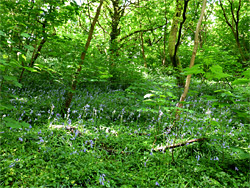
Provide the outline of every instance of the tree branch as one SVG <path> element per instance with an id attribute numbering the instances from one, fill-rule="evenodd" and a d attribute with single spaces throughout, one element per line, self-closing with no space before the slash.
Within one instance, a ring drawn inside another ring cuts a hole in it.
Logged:
<path id="1" fill-rule="evenodd" d="M 197 138 L 199 139 L 195 139 L 189 140 L 185 142 L 175 144 L 168 146 L 163 146 L 154 148 L 155 151 L 161 151 L 159 150 L 164 151 L 167 149 L 170 149 L 182 146 L 195 142 L 200 142 L 205 140 L 208 138 Z"/>
<path id="2" fill-rule="evenodd" d="M 241 8 L 241 0 L 239 0 L 239 5 L 237 11 L 237 15 L 236 13 L 237 17 L 237 23 L 239 23 L 239 12 Z"/>
<path id="3" fill-rule="evenodd" d="M 222 3 L 221 4 L 221 0 L 219 0 L 219 3 L 221 8 L 223 12 L 224 17 L 226 22 L 229 26 L 231 29 L 232 27 L 232 26 L 229 22 L 225 12 L 225 8 L 224 10 Z"/>
<path id="4" fill-rule="evenodd" d="M 137 33 L 142 32 L 147 32 L 148 31 L 157 29 L 162 27 L 166 24 L 162 25 L 161 25 L 154 28 L 146 29 L 139 30 L 135 31 L 134 32 L 129 34 L 125 36 L 118 40 L 120 41 L 117 42 L 120 42 L 125 39 Z"/>
<path id="5" fill-rule="evenodd" d="M 233 7 L 233 3 L 229 0 L 227 1 L 230 3 L 230 7 L 232 16 L 234 22 L 237 23 L 235 17 Z"/>

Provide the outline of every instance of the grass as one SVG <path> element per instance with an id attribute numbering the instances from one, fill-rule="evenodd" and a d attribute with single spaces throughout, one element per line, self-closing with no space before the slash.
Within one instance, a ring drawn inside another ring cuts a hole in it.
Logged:
<path id="1" fill-rule="evenodd" d="M 64 99 L 65 87 L 47 80 L 35 79 L 25 83 L 22 89 L 10 88 L 8 92 L 20 96 L 11 101 L 14 110 L 1 112 L 2 121 L 0 137 L 1 141 L 0 170 L 1 168 L 0 187 L 37 187 L 41 186 L 48 187 L 148 187 L 249 187 L 249 155 L 250 151 L 249 136 L 249 122 L 243 114 L 249 113 L 247 98 L 243 96 L 248 90 L 237 90 L 241 98 L 235 98 L 236 95 L 222 95 L 213 91 L 220 89 L 213 84 L 209 87 L 194 80 L 180 119 L 172 129 L 175 106 L 182 91 L 173 84 L 173 78 L 146 74 L 147 78 L 143 82 L 131 84 L 127 89 L 111 89 L 108 84 L 97 84 L 86 83 L 79 87 L 68 113 L 62 118 L 60 113 Z M 156 150 L 157 146 L 171 145 L 195 138 L 207 138 L 202 142 L 196 142 L 180 147 L 164 150 Z M 5 121 L 5 117 L 27 122 L 30 127 L 22 128 L 11 128 Z M 68 129 L 56 129 L 54 125 L 60 125 L 72 127 Z"/>

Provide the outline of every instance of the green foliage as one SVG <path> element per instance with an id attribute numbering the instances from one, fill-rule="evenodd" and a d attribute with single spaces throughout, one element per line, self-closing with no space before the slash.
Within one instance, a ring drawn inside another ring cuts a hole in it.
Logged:
<path id="1" fill-rule="evenodd" d="M 7 127 L 14 128 L 28 128 L 29 126 L 29 124 L 25 122 L 17 122 L 15 119 L 6 117 L 6 119 L 5 117 L 2 123 Z"/>
<path id="2" fill-rule="evenodd" d="M 205 75 L 208 80 L 216 79 L 220 80 L 222 78 L 228 77 L 231 75 L 223 73 L 222 68 L 221 66 L 217 65 L 212 65 L 209 69 L 210 71 Z"/>
<path id="3" fill-rule="evenodd" d="M 188 69 L 193 47 L 192 41 L 194 36 L 193 31 L 197 22 L 201 4 L 194 1 L 189 4 L 186 21 L 181 34 L 181 45 L 178 54 L 184 70 L 181 76 L 193 74 L 188 95 L 182 109 L 176 107 L 183 90 L 175 84 L 175 70 L 171 67 L 167 47 L 171 23 L 175 10 L 175 2 L 154 0 L 141 1 L 139 6 L 119 1 L 115 9 L 113 2 L 106 1 L 96 26 L 90 46 L 87 52 L 84 49 L 97 4 L 90 2 L 79 5 L 75 2 L 53 0 L 48 1 L 19 1 L 1 0 L 0 17 L 1 21 L 0 32 L 0 136 L 1 143 L 0 158 L 0 187 L 176 187 L 249 187 L 249 145 L 250 113 L 249 109 L 250 83 L 249 61 L 243 62 L 231 31 L 221 19 L 223 15 L 217 3 L 209 3 L 199 37 L 200 47 L 193 67 Z M 246 1 L 242 1 L 239 27 L 240 45 L 244 51 L 249 51 Z M 70 107 L 63 118 L 60 114 L 64 104 L 67 91 L 74 94 Z M 116 37 L 116 51 L 112 54 L 110 40 L 112 30 L 115 25 L 119 33 Z M 115 24 L 111 17 L 116 9 L 122 11 L 125 7 L 123 16 Z M 143 67 L 144 61 L 142 54 L 142 39 L 143 35 L 145 58 L 148 67 Z M 176 148 L 161 150 L 165 146 L 172 146 L 176 144 L 182 145 Z M 229 3 L 225 3 L 226 14 L 230 15 Z M 72 89 L 72 82 L 77 79 L 77 90 Z M 82 52 L 87 53 L 83 62 L 81 58 Z M 180 112 L 180 118 L 176 119 L 176 112 Z M 166 61 L 163 67 L 162 62 L 165 55 Z M 190 139 L 195 142 L 185 144 Z M 77 71 L 82 63 L 81 72 Z"/>
<path id="4" fill-rule="evenodd" d="M 0 134 L 2 142 L 1 159 L 0 168 L 4 175 L 0 180 L 2 186 L 14 185 L 23 185 L 23 178 L 26 186 L 38 186 L 42 185 L 51 186 L 108 186 L 112 187 L 133 186 L 153 187 L 157 184 L 164 187 L 174 187 L 178 184 L 184 186 L 188 185 L 196 187 L 201 185 L 220 186 L 247 186 L 247 179 L 249 156 L 248 144 L 249 140 L 249 124 L 243 124 L 231 115 L 233 113 L 231 106 L 223 106 L 216 108 L 211 105 L 215 102 L 210 98 L 207 102 L 198 96 L 199 92 L 208 93 L 208 87 L 200 87 L 200 92 L 192 91 L 190 96 L 184 104 L 185 110 L 174 130 L 169 135 L 163 128 L 169 128 L 172 122 L 170 113 L 175 108 L 172 100 L 176 100 L 176 91 L 173 80 L 145 74 L 146 79 L 142 82 L 132 84 L 125 91 L 108 89 L 102 85 L 96 86 L 85 84 L 85 88 L 80 88 L 81 92 L 77 93 L 66 119 L 57 114 L 60 103 L 60 85 L 49 85 L 45 82 L 41 85 L 43 89 L 34 87 L 33 90 L 22 92 L 23 98 L 11 101 L 15 105 L 16 111 L 4 110 L 6 116 L 2 120 L 4 126 Z M 166 143 L 170 145 L 195 138 L 204 136 L 209 139 L 203 143 L 196 143 L 163 152 L 151 150 L 156 137 L 156 144 Z M 210 97 L 220 99 L 229 99 L 236 96 L 231 92 L 222 90 Z M 71 131 L 49 127 L 49 125 L 64 125 L 78 128 Z M 50 91 L 50 99 L 44 94 L 42 90 Z M 15 123 L 20 118 L 30 123 Z M 147 99 L 151 99 L 152 103 L 146 102 Z M 238 103 L 232 106 L 242 106 Z M 159 105 L 161 110 L 163 114 L 159 113 Z M 194 88 L 199 88 L 197 84 Z M 242 100 L 245 98 L 236 98 Z"/>

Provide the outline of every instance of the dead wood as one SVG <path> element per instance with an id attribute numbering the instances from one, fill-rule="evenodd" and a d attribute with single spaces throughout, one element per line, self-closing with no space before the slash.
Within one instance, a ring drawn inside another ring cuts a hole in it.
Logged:
<path id="1" fill-rule="evenodd" d="M 167 146 L 159 146 L 155 148 L 154 147 L 154 151 L 161 151 L 159 150 L 164 151 L 167 149 L 170 149 L 183 146 L 186 145 L 187 145 L 194 142 L 200 142 L 208 139 L 206 138 L 197 138 L 199 139 L 194 139 L 186 141 L 187 142 L 178 143 L 173 145 Z"/>

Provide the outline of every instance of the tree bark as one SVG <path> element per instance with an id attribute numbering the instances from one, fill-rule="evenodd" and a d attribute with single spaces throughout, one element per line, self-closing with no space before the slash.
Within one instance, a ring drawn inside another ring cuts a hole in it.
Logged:
<path id="1" fill-rule="evenodd" d="M 110 9 L 111 20 L 112 19 L 111 25 L 110 42 L 110 46 L 111 56 L 118 56 L 118 53 L 117 40 L 116 40 L 119 35 L 120 35 L 120 31 L 119 24 L 121 17 L 124 15 L 125 7 L 123 7 L 119 6 L 119 0 L 110 0 L 112 1 L 113 9 L 113 13 Z"/>
<path id="2" fill-rule="evenodd" d="M 181 63 L 178 56 L 178 51 L 180 44 L 181 33 L 183 25 L 186 19 L 186 12 L 189 0 L 185 0 L 184 3 L 184 10 L 183 7 L 182 0 L 176 0 L 176 7 L 175 14 L 173 20 L 169 37 L 169 43 L 168 48 L 169 56 L 174 68 L 177 72 L 178 74 L 181 73 L 182 69 Z M 178 75 L 177 76 L 177 83 L 178 85 L 183 87 L 184 85 L 184 80 L 182 76 Z M 179 23 L 180 23 L 180 27 L 178 31 L 178 27 Z M 180 22 L 181 19 L 181 13 L 182 13 L 182 21 Z M 177 36 L 177 32 L 178 34 L 178 39 Z M 183 14 L 182 12 L 182 8 L 183 10 Z"/>
<path id="3" fill-rule="evenodd" d="M 147 64 L 145 54 L 144 45 L 143 32 L 140 32 L 141 45 L 141 49 L 144 62 L 144 67 L 147 67 Z M 140 27 L 141 29 L 141 25 L 140 23 Z"/>
<path id="4" fill-rule="evenodd" d="M 100 14 L 102 5 L 104 0 L 100 0 L 100 3 L 97 9 L 96 14 L 91 25 L 91 26 L 88 37 L 87 42 L 86 42 L 84 50 L 81 55 L 81 62 L 79 63 L 79 67 L 76 71 L 74 77 L 72 81 L 71 90 L 66 93 L 66 96 L 64 106 L 62 109 L 62 112 L 61 112 L 64 118 L 64 115 L 67 111 L 69 108 L 78 83 L 78 76 L 82 69 L 82 65 L 83 65 L 86 54 L 91 41 L 96 23 Z"/>
<path id="5" fill-rule="evenodd" d="M 195 59 L 198 47 L 199 41 L 199 33 L 201 25 L 205 10 L 206 6 L 206 1 L 208 0 L 203 0 L 203 3 L 201 12 L 199 20 L 197 24 L 195 35 L 194 43 L 194 47 L 192 55 L 190 62 L 190 68 L 194 66 Z M 191 78 L 191 74 L 187 76 L 184 91 L 180 99 L 180 101 L 177 105 L 177 107 L 182 108 L 183 104 L 182 102 L 184 101 L 187 95 L 189 89 Z M 176 114 L 176 119 L 179 119 L 179 111 L 180 113 L 179 109 Z"/>

